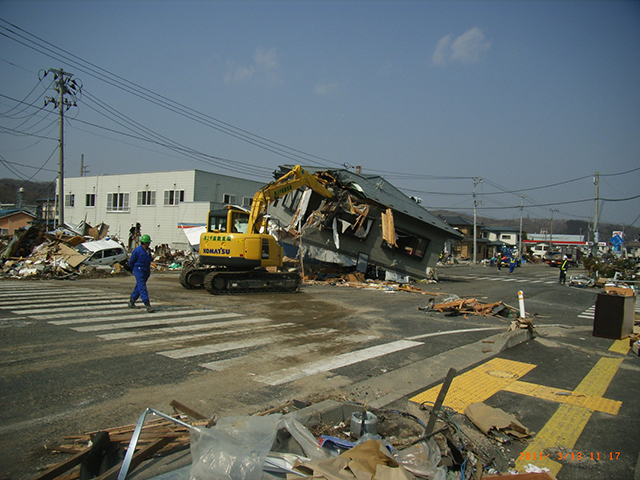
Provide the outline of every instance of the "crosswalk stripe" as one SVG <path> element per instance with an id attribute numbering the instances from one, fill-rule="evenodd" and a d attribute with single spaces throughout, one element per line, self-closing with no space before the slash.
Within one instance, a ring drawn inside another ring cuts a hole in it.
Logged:
<path id="1" fill-rule="evenodd" d="M 34 291 L 30 291 L 27 293 L 16 293 L 14 292 L 0 293 L 0 298 L 14 297 L 19 298 L 41 297 L 48 296 L 59 296 L 61 293 L 77 295 L 86 294 L 86 291 L 78 290 L 73 290 L 69 291 L 63 290 L 56 290 L 52 289 L 50 290 Z"/>
<path id="2" fill-rule="evenodd" d="M 46 303 L 30 302 L 30 305 L 21 305 L 20 310 L 22 313 L 27 315 L 33 311 L 40 311 L 46 307 L 46 311 L 56 310 L 51 308 L 63 305 L 66 311 L 71 307 L 78 306 L 98 306 L 102 304 L 110 305 L 123 303 L 123 299 L 105 299 L 102 295 L 100 299 L 75 301 L 70 302 L 66 301 L 62 302 Z M 15 304 L 11 306 L 15 308 Z"/>
<path id="3" fill-rule="evenodd" d="M 72 327 L 73 330 L 80 332 L 91 332 L 105 330 L 142 327 L 160 325 L 165 325 L 180 322 L 192 322 L 193 318 L 184 318 L 154 319 L 143 321 L 136 321 L 132 322 L 126 321 L 117 323 Z M 233 313 L 220 313 L 207 316 L 207 319 L 234 318 L 242 316 L 241 314 Z"/>
<path id="4" fill-rule="evenodd" d="M 272 336 L 265 336 L 267 337 L 255 338 L 251 338 L 241 341 L 225 342 L 217 344 L 213 344 L 196 347 L 178 349 L 156 352 L 160 355 L 175 359 L 179 359 L 208 354 L 218 353 L 227 351 L 253 347 L 271 343 L 277 339 Z"/>
<path id="5" fill-rule="evenodd" d="M 37 319 L 46 320 L 52 324 L 61 326 L 68 325 L 105 322 L 117 319 L 130 319 L 149 318 L 150 314 L 143 310 L 131 310 L 131 312 L 143 312 L 141 313 L 131 313 L 115 312 L 108 310 L 99 310 L 94 312 L 88 317 L 76 317 L 68 320 L 69 314 L 38 315 Z M 195 313 L 202 313 L 202 310 L 182 309 L 169 309 L 156 312 L 152 314 L 154 318 L 174 317 L 182 315 L 192 315 Z M 206 319 L 209 314 L 218 312 L 211 310 L 205 315 L 199 315 L 199 318 Z M 63 317 L 66 320 L 55 320 Z"/>
<path id="6" fill-rule="evenodd" d="M 167 327 L 150 330 L 134 331 L 129 331 L 96 335 L 100 338 L 107 340 L 111 340 L 130 339 L 164 334 L 179 333 L 191 331 L 220 328 L 224 327 L 228 328 L 234 326 L 253 325 L 270 321 L 265 318 L 255 318 L 253 319 L 247 319 L 235 320 L 224 322 L 200 323 L 189 325 L 184 325 Z M 171 341 L 171 339 L 161 339 L 164 341 Z M 209 316 L 207 319 L 211 319 Z"/>
<path id="7" fill-rule="evenodd" d="M 21 310 L 11 310 L 12 313 L 30 315 L 42 313 L 57 312 L 61 312 L 72 313 L 81 311 L 86 310 L 89 308 L 95 308 L 100 305 L 89 305 L 85 306 L 68 307 L 52 308 L 47 308 L 27 309 L 28 311 L 24 312 Z M 123 303 L 122 305 L 112 304 L 108 304 L 108 309 L 113 310 L 119 310 L 128 308 L 127 304 Z"/>
<path id="8" fill-rule="evenodd" d="M 63 302 L 59 300 L 59 295 L 50 297 L 44 298 L 41 297 L 37 298 L 29 298 L 28 301 L 24 299 L 8 298 L 4 299 L 0 298 L 0 308 L 9 307 L 16 307 L 16 302 L 22 308 L 26 305 L 35 305 L 46 304 L 58 298 L 58 304 L 63 303 Z M 104 295 L 97 293 L 93 295 L 66 295 L 64 302 L 66 305 L 70 299 L 70 301 L 86 299 L 90 300 L 95 299 L 104 299 Z"/>
<path id="9" fill-rule="evenodd" d="M 273 360 L 290 357 L 301 354 L 317 351 L 327 346 L 325 342 L 313 342 L 284 349 L 278 349 L 274 351 L 265 353 L 260 356 L 260 363 L 264 363 Z M 232 358 L 198 364 L 202 367 L 214 371 L 223 371 L 241 362 L 246 362 L 246 355 Z M 360 335 L 356 334 L 338 338 L 336 343 L 361 343 L 378 338 L 376 335 Z"/>
<path id="10" fill-rule="evenodd" d="M 295 323 L 289 322 L 285 322 L 285 323 L 273 324 L 228 330 L 212 331 L 196 334 L 192 334 L 169 337 L 165 337 L 158 339 L 149 340 L 134 342 L 130 342 L 129 345 L 138 347 L 145 346 L 145 347 L 167 343 L 173 343 L 175 348 L 175 343 L 199 339 L 209 339 L 212 337 L 216 337 L 228 335 L 242 334 L 248 332 L 260 332 L 278 330 L 296 325 Z M 268 319 L 263 320 L 268 321 Z"/>
<path id="11" fill-rule="evenodd" d="M 424 344 L 422 342 L 418 342 L 406 340 L 401 340 L 389 343 L 354 351 L 330 357 L 325 357 L 318 361 L 309 363 L 303 366 L 292 367 L 281 371 L 259 376 L 255 378 L 255 380 L 272 386 L 276 386 L 315 374 L 325 372 L 382 356 Z"/>
<path id="12" fill-rule="evenodd" d="M 325 335 L 329 333 L 333 333 L 337 330 L 326 328 L 319 328 L 301 335 L 296 336 L 296 338 L 307 337 L 311 337 L 321 335 Z M 134 346 L 148 346 L 153 344 L 162 343 L 168 343 L 166 342 L 161 342 L 158 340 L 151 340 L 149 341 L 135 342 L 128 344 Z M 184 335 L 186 336 L 175 337 L 171 340 L 175 342 L 186 340 L 189 340 L 195 338 L 199 338 L 204 335 Z M 283 338 L 291 338 L 291 335 L 286 337 L 282 335 L 279 337 L 282 341 Z M 274 327 L 273 325 L 265 327 L 265 330 Z M 276 324 L 280 325 L 291 326 L 287 322 L 286 324 Z M 181 349 L 174 349 L 175 352 Z M 218 334 L 213 334 L 210 336 L 215 336 Z"/>

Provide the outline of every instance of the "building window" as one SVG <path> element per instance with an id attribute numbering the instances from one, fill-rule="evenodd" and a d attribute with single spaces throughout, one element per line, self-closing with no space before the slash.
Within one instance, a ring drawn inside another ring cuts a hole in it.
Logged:
<path id="1" fill-rule="evenodd" d="M 180 203 L 184 202 L 184 190 L 164 190 L 164 206 L 173 205 L 177 205 Z"/>
<path id="2" fill-rule="evenodd" d="M 95 194 L 86 194 L 85 206 L 88 207 L 95 207 Z"/>
<path id="3" fill-rule="evenodd" d="M 9 229 L 7 228 L 1 228 L 0 231 L 0 235 L 9 235 Z"/>
<path id="4" fill-rule="evenodd" d="M 422 259 L 430 242 L 430 240 L 416 236 L 412 234 L 396 229 L 396 243 L 400 251 L 410 256 Z"/>
<path id="5" fill-rule="evenodd" d="M 154 206 L 156 203 L 156 191 L 137 191 L 137 206 Z"/>
<path id="6" fill-rule="evenodd" d="M 107 193 L 107 212 L 129 212 L 129 193 Z"/>
<path id="7" fill-rule="evenodd" d="M 243 197 L 242 205 L 243 207 L 250 208 L 252 204 L 252 200 L 254 200 L 250 197 Z"/>
<path id="8" fill-rule="evenodd" d="M 74 207 L 75 199 L 75 195 L 73 194 L 68 194 L 66 195 L 65 196 L 65 207 Z"/>
<path id="9" fill-rule="evenodd" d="M 235 205 L 237 201 L 236 197 L 235 195 L 225 194 L 223 196 L 223 203 L 227 204 L 228 205 Z"/>

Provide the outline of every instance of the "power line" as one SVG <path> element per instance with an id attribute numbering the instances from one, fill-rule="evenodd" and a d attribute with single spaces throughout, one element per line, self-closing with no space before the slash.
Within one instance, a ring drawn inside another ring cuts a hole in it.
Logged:
<path id="1" fill-rule="evenodd" d="M 14 36 L 25 41 L 19 40 L 4 33 L 0 33 L 9 39 L 57 60 L 62 59 L 71 63 L 74 68 L 135 96 L 180 115 L 248 143 L 271 152 L 296 161 L 302 160 L 307 162 L 311 159 L 319 160 L 337 165 L 341 164 L 282 144 L 257 135 L 198 111 L 125 79 L 48 42 L 1 18 L 3 22 L 33 38 L 37 39 L 41 44 L 6 27 L 0 27 Z M 59 52 L 63 52 L 71 57 L 60 54 Z M 30 44 L 36 44 L 37 48 Z M 78 61 L 82 64 L 74 63 Z"/>

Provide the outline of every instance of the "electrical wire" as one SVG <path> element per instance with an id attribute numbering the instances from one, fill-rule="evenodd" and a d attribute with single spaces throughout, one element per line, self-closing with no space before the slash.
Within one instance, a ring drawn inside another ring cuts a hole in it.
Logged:
<path id="1" fill-rule="evenodd" d="M 252 133 L 205 114 L 127 80 L 50 43 L 1 18 L 0 22 L 10 25 L 14 29 L 29 36 L 24 35 L 4 26 L 0 26 L 6 32 L 0 32 L 5 37 L 22 45 L 52 58 L 69 62 L 76 69 L 97 79 L 168 110 L 243 141 L 285 157 L 297 161 L 301 160 L 307 162 L 311 159 L 319 160 L 337 165 L 342 165 L 340 163 L 293 148 Z M 39 43 L 28 37 L 38 39 Z"/>
<path id="2" fill-rule="evenodd" d="M 163 146 L 172 150 L 188 155 L 192 159 L 233 171 L 242 170 L 244 173 L 265 176 L 269 176 L 272 170 L 246 163 L 224 159 L 203 153 L 169 139 L 165 136 L 161 135 L 133 120 L 127 116 L 119 112 L 85 91 L 86 98 L 91 102 L 88 106 L 99 114 L 122 127 L 132 129 L 138 132 L 138 139 Z M 91 106 L 92 102 L 95 107 Z"/>

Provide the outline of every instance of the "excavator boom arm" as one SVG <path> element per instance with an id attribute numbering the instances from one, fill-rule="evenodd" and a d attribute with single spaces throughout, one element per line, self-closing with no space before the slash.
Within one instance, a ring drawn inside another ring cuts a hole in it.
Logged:
<path id="1" fill-rule="evenodd" d="M 306 186 L 327 198 L 332 198 L 333 194 L 324 184 L 321 180 L 305 171 L 300 165 L 297 165 L 285 175 L 263 187 L 254 196 L 252 202 L 247 232 L 258 233 L 264 222 L 264 216 L 267 212 L 268 205 L 279 198 L 304 186 Z"/>

